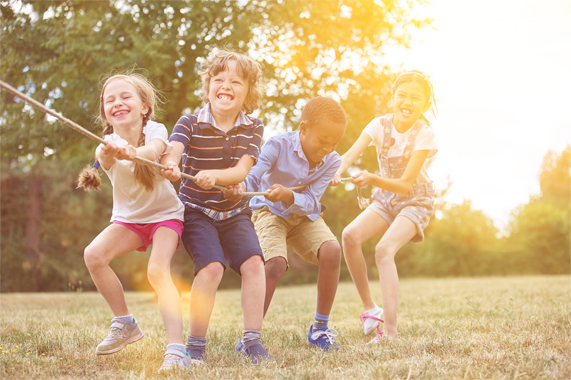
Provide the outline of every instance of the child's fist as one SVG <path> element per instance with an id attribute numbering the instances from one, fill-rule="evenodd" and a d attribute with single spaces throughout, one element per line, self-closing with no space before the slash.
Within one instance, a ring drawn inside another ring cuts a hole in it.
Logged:
<path id="1" fill-rule="evenodd" d="M 352 176 L 352 181 L 356 186 L 361 187 L 368 185 L 370 182 L 371 177 L 371 173 L 365 170 L 358 173 Z"/>
<path id="2" fill-rule="evenodd" d="M 233 202 L 237 202 L 241 200 L 243 197 L 243 190 L 241 186 L 239 185 L 228 185 L 226 186 L 227 190 L 223 192 L 225 198 Z"/>
<path id="3" fill-rule="evenodd" d="M 117 159 L 122 160 L 133 160 L 136 156 L 136 148 L 131 145 L 125 145 L 120 147 L 118 152 L 116 156 Z"/>
<path id="4" fill-rule="evenodd" d="M 283 186 L 279 184 L 274 184 L 267 190 L 268 194 L 264 197 L 272 202 L 278 202 L 283 201 L 290 204 L 293 203 L 293 194 L 292 190 Z"/>
<path id="5" fill-rule="evenodd" d="M 337 174 L 337 172 L 331 181 L 330 184 L 332 186 L 336 186 L 340 184 L 341 183 L 341 179 L 340 174 Z"/>
<path id="6" fill-rule="evenodd" d="M 179 168 L 178 165 L 171 161 L 166 162 L 167 169 L 161 169 L 161 175 L 166 179 L 174 182 L 180 180 L 181 176 L 181 173 Z"/>
<path id="7" fill-rule="evenodd" d="M 120 149 L 115 143 L 111 141 L 107 141 L 107 143 L 105 144 L 100 144 L 98 148 L 99 148 L 102 156 L 105 157 L 111 158 L 112 157 L 116 157 Z"/>
<path id="8" fill-rule="evenodd" d="M 212 188 L 216 183 L 216 171 L 214 170 L 204 170 L 199 172 L 196 176 L 196 184 L 202 188 L 206 190 L 208 190 Z"/>

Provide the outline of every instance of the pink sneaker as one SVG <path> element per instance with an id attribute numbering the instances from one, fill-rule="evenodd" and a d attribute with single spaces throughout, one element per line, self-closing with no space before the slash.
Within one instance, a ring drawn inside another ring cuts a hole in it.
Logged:
<path id="1" fill-rule="evenodd" d="M 376 327 L 379 331 L 379 323 L 384 322 L 381 318 L 384 309 L 380 308 L 376 313 L 370 314 L 366 312 L 360 315 L 360 320 L 362 324 L 364 335 L 367 335 L 373 331 Z"/>

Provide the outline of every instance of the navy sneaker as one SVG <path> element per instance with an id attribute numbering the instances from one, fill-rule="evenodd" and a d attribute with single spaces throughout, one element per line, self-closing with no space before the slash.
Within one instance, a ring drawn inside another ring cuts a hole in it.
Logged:
<path id="1" fill-rule="evenodd" d="M 338 332 L 332 329 L 322 330 L 313 330 L 313 323 L 310 327 L 307 340 L 309 343 L 326 351 L 336 351 L 341 350 L 339 346 L 335 341 L 334 337 L 338 336 Z"/>
<path id="2" fill-rule="evenodd" d="M 256 343 L 246 348 L 244 344 L 241 339 L 236 348 L 236 352 L 237 352 L 245 356 L 250 358 L 252 364 L 257 364 L 263 361 L 272 359 L 271 355 L 267 351 L 261 343 L 261 342 Z"/>

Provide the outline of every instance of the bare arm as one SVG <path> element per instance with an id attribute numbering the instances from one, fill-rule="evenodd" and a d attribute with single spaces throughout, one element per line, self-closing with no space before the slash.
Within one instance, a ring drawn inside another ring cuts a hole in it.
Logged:
<path id="1" fill-rule="evenodd" d="M 335 176 L 331 183 L 334 187 L 340 183 L 340 178 L 341 174 L 345 172 L 363 152 L 367 147 L 371 143 L 372 139 L 367 133 L 362 132 L 358 139 L 345 154 L 341 156 L 342 162 L 340 167 L 337 171 Z"/>
<path id="2" fill-rule="evenodd" d="M 384 178 L 366 171 L 360 172 L 353 176 L 353 183 L 358 186 L 361 187 L 369 184 L 394 193 L 407 193 L 415 182 L 416 179 L 428 155 L 429 150 L 417 150 L 419 151 L 414 151 L 401 178 L 396 179 Z"/>
<path id="3" fill-rule="evenodd" d="M 197 180 L 196 183 L 201 187 L 205 189 L 209 189 L 213 187 L 214 184 L 223 186 L 242 183 L 246 177 L 254 164 L 254 158 L 244 155 L 239 160 L 235 166 L 230 168 L 217 170 L 204 170 L 199 172 L 196 176 Z"/>

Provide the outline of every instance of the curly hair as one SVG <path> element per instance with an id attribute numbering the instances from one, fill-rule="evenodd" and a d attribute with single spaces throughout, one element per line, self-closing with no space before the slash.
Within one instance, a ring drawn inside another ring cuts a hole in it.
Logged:
<path id="1" fill-rule="evenodd" d="M 326 97 L 316 97 L 309 100 L 302 111 L 301 120 L 307 122 L 309 127 L 324 122 L 328 122 L 341 123 L 345 126 L 347 121 L 345 112 L 341 105 L 334 99 Z"/>
<path id="2" fill-rule="evenodd" d="M 228 68 L 228 61 L 232 60 L 236 61 L 238 73 L 248 84 L 248 92 L 243 107 L 247 115 L 259 108 L 259 103 L 263 95 L 263 86 L 261 82 L 262 74 L 262 69 L 260 64 L 248 56 L 244 54 L 227 50 L 216 50 L 205 60 L 202 69 L 198 71 L 202 81 L 202 87 L 200 97 L 205 103 L 209 102 L 208 96 L 210 87 L 210 79 L 214 76 Z"/>

